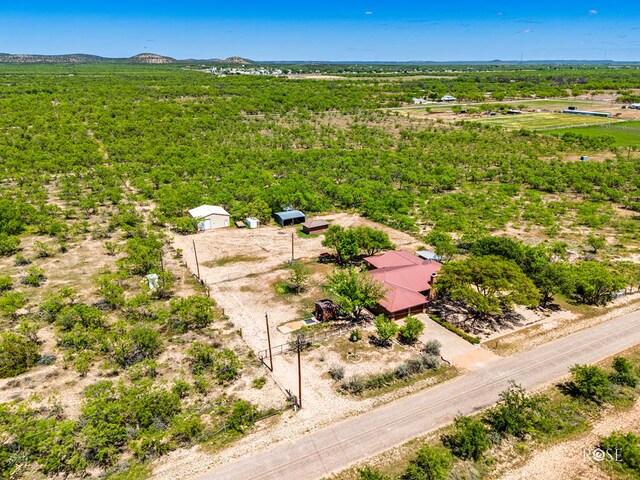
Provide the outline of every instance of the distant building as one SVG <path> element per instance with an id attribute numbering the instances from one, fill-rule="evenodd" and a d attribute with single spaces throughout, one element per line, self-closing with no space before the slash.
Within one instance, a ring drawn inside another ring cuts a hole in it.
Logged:
<path id="1" fill-rule="evenodd" d="M 284 227 L 287 226 L 296 225 L 305 222 L 305 217 L 304 213 L 298 210 L 290 210 L 286 211 L 278 212 L 274 214 L 274 220 L 280 225 Z"/>
<path id="2" fill-rule="evenodd" d="M 312 221 L 307 221 L 302 224 L 302 231 L 306 234 L 317 233 L 324 230 L 328 229 L 330 225 L 327 221 L 323 220 L 310 220 Z"/>
<path id="3" fill-rule="evenodd" d="M 423 98 L 415 98 L 415 97 L 412 99 L 414 104 L 427 104 L 428 102 L 429 101 Z"/>
<path id="4" fill-rule="evenodd" d="M 570 114 L 587 116 L 604 117 L 608 118 L 612 117 L 611 113 L 576 110 L 569 108 L 565 110 L 563 110 L 559 113 L 568 114 Z"/>
<path id="5" fill-rule="evenodd" d="M 450 95 L 443 95 L 445 96 L 441 97 L 439 101 L 444 102 L 449 102 L 456 101 L 457 99 L 457 98 Z"/>
<path id="6" fill-rule="evenodd" d="M 431 299 L 431 290 L 438 272 L 443 265 L 436 260 L 426 260 L 403 250 L 397 250 L 374 256 L 367 257 L 363 260 L 370 268 L 369 273 L 377 280 L 383 284 L 385 291 L 385 296 L 378 304 L 378 311 L 393 319 L 405 317 L 412 314 L 424 312 Z"/>
<path id="7" fill-rule="evenodd" d="M 202 205 L 189 211 L 190 216 L 198 221 L 198 231 L 204 231 L 216 228 L 230 227 L 230 215 L 222 206 Z"/>
<path id="8" fill-rule="evenodd" d="M 514 114 L 520 114 L 524 113 L 520 110 L 516 109 L 510 109 L 505 113 L 513 115 Z"/>

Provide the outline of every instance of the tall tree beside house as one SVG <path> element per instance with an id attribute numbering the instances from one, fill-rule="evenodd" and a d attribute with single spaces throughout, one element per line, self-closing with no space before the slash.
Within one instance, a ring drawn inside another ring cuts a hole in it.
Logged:
<path id="1" fill-rule="evenodd" d="M 478 316 L 485 317 L 491 314 L 500 314 L 503 308 L 510 308 L 515 304 L 534 306 L 538 305 L 541 297 L 539 292 L 533 283 L 514 262 L 504 260 L 496 256 L 485 256 L 477 257 L 473 256 L 461 261 L 445 264 L 440 272 L 436 288 L 438 292 L 446 295 L 454 300 L 463 301 L 473 309 Z"/>
<path id="2" fill-rule="evenodd" d="M 338 270 L 331 276 L 328 279 L 327 289 L 336 296 L 337 302 L 343 310 L 350 312 L 354 320 L 357 321 L 361 318 L 362 310 L 370 308 L 377 304 L 385 295 L 385 290 L 383 285 L 366 272 L 362 272 L 357 269 L 352 267 Z"/>
<path id="3" fill-rule="evenodd" d="M 363 226 L 346 229 L 337 225 L 332 225 L 326 232 L 322 245 L 334 249 L 338 258 L 338 263 L 343 263 L 353 259 L 359 255 L 374 255 L 383 250 L 393 249 L 394 245 L 390 240 L 387 233 L 367 226 Z"/>
<path id="4" fill-rule="evenodd" d="M 365 226 L 353 228 L 355 232 L 357 244 L 361 253 L 370 256 L 380 252 L 380 251 L 393 249 L 394 246 L 386 232 Z"/>
<path id="5" fill-rule="evenodd" d="M 332 225 L 328 229 L 322 242 L 323 246 L 333 249 L 336 253 L 338 263 L 342 264 L 350 260 L 359 254 L 359 249 L 356 237 L 353 230 L 349 230 L 337 225 Z"/>

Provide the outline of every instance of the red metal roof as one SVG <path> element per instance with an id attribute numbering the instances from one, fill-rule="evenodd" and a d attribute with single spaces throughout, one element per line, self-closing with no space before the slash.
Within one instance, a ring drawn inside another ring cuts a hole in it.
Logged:
<path id="1" fill-rule="evenodd" d="M 425 304 L 429 299 L 419 292 L 430 291 L 432 274 L 437 273 L 443 265 L 436 261 L 424 260 L 408 252 L 400 250 L 388 252 L 383 255 L 368 257 L 364 260 L 375 267 L 381 266 L 370 271 L 371 275 L 384 284 L 386 291 L 385 298 L 379 302 L 386 310 L 392 313 Z"/>
<path id="2" fill-rule="evenodd" d="M 396 268 L 398 267 L 415 265 L 423 263 L 423 259 L 409 252 L 401 250 L 387 252 L 381 255 L 377 255 L 366 257 L 363 260 L 376 268 Z"/>

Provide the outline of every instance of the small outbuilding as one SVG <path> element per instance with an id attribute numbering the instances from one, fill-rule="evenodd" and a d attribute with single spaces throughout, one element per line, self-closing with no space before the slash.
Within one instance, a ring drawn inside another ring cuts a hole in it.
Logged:
<path id="1" fill-rule="evenodd" d="M 222 206 L 202 205 L 189 211 L 190 216 L 198 221 L 198 231 L 204 231 L 216 228 L 224 228 L 230 226 L 230 214 Z"/>
<path id="2" fill-rule="evenodd" d="M 453 95 L 443 95 L 445 96 L 441 97 L 439 101 L 444 102 L 452 102 L 457 100 L 457 98 L 452 96 Z"/>
<path id="3" fill-rule="evenodd" d="M 258 218 L 254 217 L 247 217 L 245 220 L 247 226 L 251 229 L 255 229 L 259 227 L 259 222 Z"/>
<path id="4" fill-rule="evenodd" d="M 329 222 L 322 220 L 310 220 L 312 221 L 307 221 L 302 224 L 302 229 L 303 233 L 308 234 L 317 233 L 325 230 L 329 228 Z"/>
<path id="5" fill-rule="evenodd" d="M 298 210 L 290 210 L 286 211 L 278 212 L 274 214 L 274 220 L 280 225 L 284 227 L 286 226 L 297 225 L 305 222 L 305 217 L 304 213 Z"/>

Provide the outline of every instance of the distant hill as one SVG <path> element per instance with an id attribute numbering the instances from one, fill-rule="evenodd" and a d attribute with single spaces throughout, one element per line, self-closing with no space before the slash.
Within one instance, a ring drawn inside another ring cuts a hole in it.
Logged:
<path id="1" fill-rule="evenodd" d="M 195 59 L 179 60 L 171 57 L 145 52 L 133 56 L 128 58 L 111 58 L 94 55 L 84 54 L 47 55 L 29 54 L 14 54 L 0 53 L 0 63 L 21 64 L 80 64 L 103 63 L 155 64 L 198 63 L 208 63 L 240 65 L 253 64 L 253 61 L 240 57 L 230 57 L 226 59 Z"/>
<path id="2" fill-rule="evenodd" d="M 76 64 L 83 63 L 95 63 L 107 61 L 109 60 L 96 55 L 80 54 L 50 55 L 22 54 L 12 54 L 0 53 L 0 63 L 14 63 L 21 64 L 44 63 Z"/>
<path id="3" fill-rule="evenodd" d="M 152 53 L 141 53 L 127 59 L 128 63 L 156 64 L 166 64 L 175 63 L 178 61 L 173 58 Z"/>

